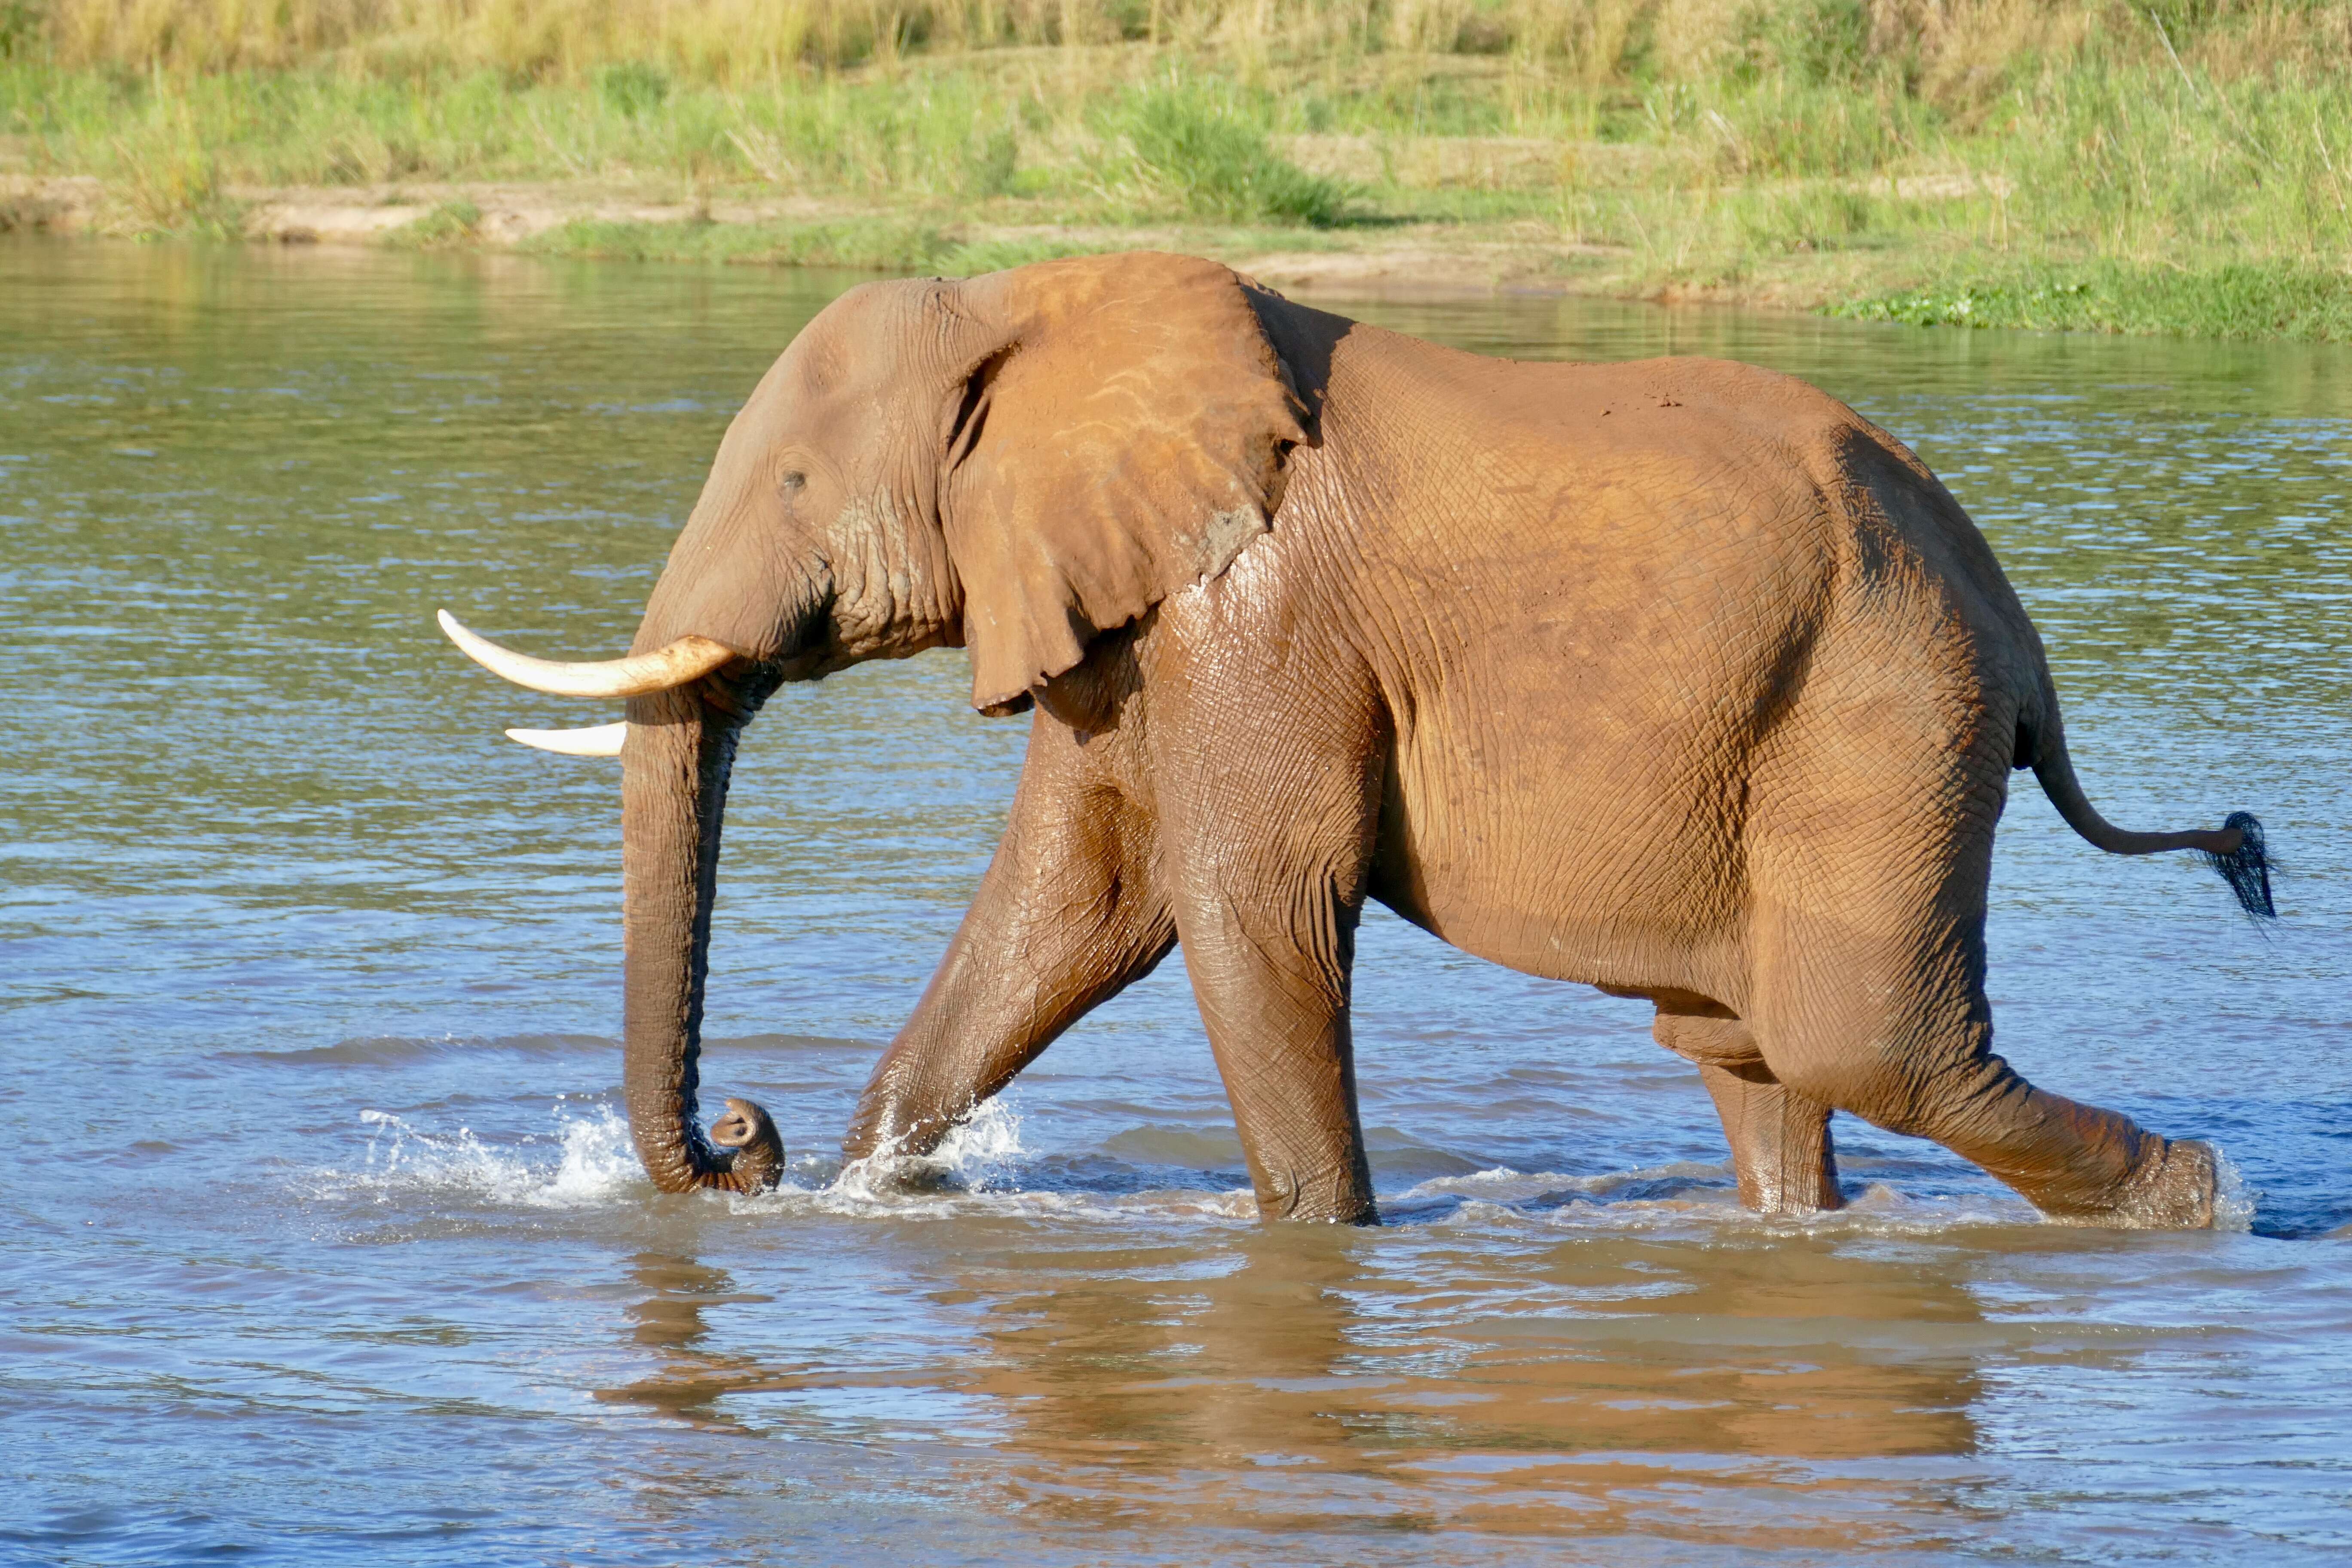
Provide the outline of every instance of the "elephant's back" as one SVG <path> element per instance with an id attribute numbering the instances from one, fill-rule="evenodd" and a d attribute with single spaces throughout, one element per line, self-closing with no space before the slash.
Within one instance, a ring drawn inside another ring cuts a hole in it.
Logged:
<path id="1" fill-rule="evenodd" d="M 1356 543 L 1365 653 L 1385 694 L 1395 733 L 1374 886 L 1383 900 L 1464 948 L 1534 973 L 1618 984 L 1733 985 L 1709 963 L 1735 963 L 1753 895 L 1750 850 L 1758 834 L 1800 831 L 1813 773 L 1844 767 L 1846 784 L 1916 791 L 1978 766 L 1987 727 L 2013 721 L 2018 684 L 2014 598 L 1968 519 L 1908 453 L 1849 408 L 1794 378 L 1726 362 L 1675 359 L 1603 366 L 1516 364 L 1444 352 L 1416 384 L 1381 365 L 1347 403 L 1348 379 L 1335 374 L 1323 455 L 1337 488 L 1369 500 Z M 1385 395 L 1389 419 L 1433 449 L 1459 447 L 1458 471 L 1433 455 L 1351 454 L 1348 437 Z M 1839 756 L 1856 745 L 1886 755 L 1867 767 Z"/>
<path id="2" fill-rule="evenodd" d="M 1321 452 L 1302 454 L 1327 517 L 1347 521 L 1328 548 L 1370 618 L 1396 620 L 1389 646 L 1420 644 L 1445 681 L 1490 689 L 1477 701 L 1553 689 L 1580 697 L 1658 684 L 1762 691 L 1787 684 L 1784 649 L 1827 634 L 1933 647 L 1945 666 L 1965 641 L 1975 676 L 2012 686 L 2036 684 L 2040 645 L 1990 545 L 1943 485 L 1902 443 L 1844 404 L 1794 376 L 1734 362 L 1685 356 L 1601 364 L 1497 361 L 1383 332 L 1357 363 L 1335 354 Z"/>

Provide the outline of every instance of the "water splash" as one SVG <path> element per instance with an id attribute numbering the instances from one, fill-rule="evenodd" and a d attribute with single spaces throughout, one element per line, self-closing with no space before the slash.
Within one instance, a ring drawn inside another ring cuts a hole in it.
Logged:
<path id="1" fill-rule="evenodd" d="M 1257 1209 L 1249 1189 L 1211 1190 L 1192 1186 L 1111 1191 L 1067 1184 L 1036 1166 L 1037 1152 L 1023 1142 L 1024 1121 L 1016 1095 L 993 1098 L 955 1128 L 927 1155 L 911 1155 L 886 1150 L 832 1170 L 820 1161 L 804 1161 L 771 1193 L 725 1195 L 732 1213 L 777 1216 L 824 1215 L 860 1219 L 925 1220 L 982 1217 L 1113 1223 L 1207 1222 L 1219 1225 L 1255 1224 Z"/>
<path id="2" fill-rule="evenodd" d="M 2260 1194 L 2245 1182 L 2240 1170 L 2217 1142 L 2209 1142 L 2215 1166 L 2216 1189 L 2213 1208 L 2212 1229 L 2218 1232 L 2251 1233 Z"/>
<path id="3" fill-rule="evenodd" d="M 1506 1205 L 1524 1204 L 1570 1194 L 1599 1199 L 1636 1186 L 1651 1193 L 1662 1186 L 1720 1186 L 1730 1179 L 1727 1166 L 1688 1161 L 1581 1176 L 1552 1173 L 1526 1173 L 1497 1166 L 1467 1174 L 1433 1177 L 1408 1189 L 1398 1201 L 1406 1202 L 1448 1196 Z"/>
<path id="4" fill-rule="evenodd" d="M 1687 1161 L 1588 1175 L 1520 1172 L 1500 1167 L 1466 1175 L 1434 1178 L 1381 1201 L 1392 1218 L 1456 1228 L 1652 1229 L 1663 1226 L 1820 1231 L 1916 1236 L 1976 1226 L 2033 1225 L 2041 1218 L 2030 1205 L 2004 1194 L 1912 1195 L 1882 1183 L 1872 1183 L 1839 1210 L 1788 1215 L 1757 1215 L 1741 1207 L 1727 1167 Z"/>
<path id="5" fill-rule="evenodd" d="M 1045 1219 L 1255 1221 L 1255 1208 L 1249 1193 L 1185 1189 L 1118 1194 L 1024 1188 L 1024 1176 L 1034 1152 L 1024 1144 L 1018 1103 L 1002 1096 L 985 1105 L 925 1156 L 876 1156 L 833 1170 L 823 1162 L 807 1162 L 772 1192 L 751 1195 L 712 1191 L 698 1196 L 743 1215 L 829 1215 L 866 1219 L 940 1218 L 982 1215 Z M 371 1109 L 359 1113 L 369 1138 L 357 1167 L 313 1170 L 307 1184 L 310 1195 L 437 1208 L 587 1209 L 642 1203 L 654 1195 L 632 1146 L 625 1121 L 608 1105 L 582 1115 L 559 1102 L 552 1131 L 493 1142 L 463 1126 L 449 1133 L 421 1128 L 397 1114 Z"/>
<path id="6" fill-rule="evenodd" d="M 424 1196 L 467 1198 L 492 1204 L 536 1208 L 580 1208 L 609 1203 L 646 1185 L 623 1121 L 606 1106 L 585 1117 L 571 1115 L 559 1105 L 553 1138 L 530 1136 L 510 1147 L 493 1147 L 462 1126 L 454 1135 L 424 1131 L 393 1112 L 363 1110 L 359 1118 L 372 1131 L 359 1170 L 318 1172 L 314 1190 L 321 1195 L 338 1193 L 359 1195 L 381 1204 Z"/>
<path id="7" fill-rule="evenodd" d="M 1008 1094 L 985 1101 L 971 1118 L 952 1129 L 928 1160 L 944 1175 L 975 1193 L 1015 1183 L 1027 1152 L 1021 1141 L 1023 1120 Z"/>
<path id="8" fill-rule="evenodd" d="M 1022 1119 L 1010 1096 L 999 1096 L 982 1104 L 969 1119 L 951 1129 L 933 1152 L 920 1155 L 904 1154 L 893 1145 L 845 1164 L 824 1186 L 811 1188 L 790 1181 L 772 1194 L 754 1195 L 746 1201 L 752 1206 L 795 1206 L 814 1198 L 828 1212 L 912 1212 L 929 1208 L 959 1208 L 951 1200 L 994 1192 L 1017 1193 L 1020 1167 L 1028 1155 L 1021 1141 Z"/>
<path id="9" fill-rule="evenodd" d="M 2030 1205 L 2005 1194 L 1916 1195 L 1873 1182 L 1835 1213 L 1762 1216 L 1740 1209 L 1727 1167 L 1690 1161 L 1582 1175 L 1498 1168 L 1428 1179 L 1380 1200 L 1389 1224 L 1472 1229 L 1644 1229 L 1686 1226 L 1918 1236 L 1973 1227 L 2033 1225 L 2042 1218 Z M 859 1218 L 950 1218 L 986 1214 L 1004 1217 L 1253 1223 L 1257 1212 L 1250 1191 L 1186 1188 L 1117 1193 L 1024 1186 L 1034 1152 L 1024 1143 L 1024 1118 L 1013 1096 L 988 1101 L 927 1155 L 877 1154 L 830 1171 L 818 1164 L 764 1194 L 706 1194 L 739 1215 L 824 1214 Z M 371 1134 L 359 1169 L 316 1172 L 315 1191 L 385 1204 L 425 1198 L 532 1209 L 574 1209 L 639 1201 L 650 1194 L 623 1119 L 604 1104 L 583 1116 L 558 1104 L 554 1131 L 493 1146 L 464 1126 L 447 1134 L 424 1131 L 394 1113 L 371 1110 L 360 1113 Z M 2251 1228 L 2256 1197 L 2218 1146 L 2214 1230 L 2242 1233 Z"/>

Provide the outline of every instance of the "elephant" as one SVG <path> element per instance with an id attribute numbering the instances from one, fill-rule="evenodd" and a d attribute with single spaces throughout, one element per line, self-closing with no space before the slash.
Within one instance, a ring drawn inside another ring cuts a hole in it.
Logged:
<path id="1" fill-rule="evenodd" d="M 2042 641 L 1982 535 L 1929 470 L 1895 438 L 1807 383 L 1741 363 L 1681 357 L 1605 364 L 1522 363 L 1460 353 L 1305 306 L 1208 259 L 1134 252 L 1041 263 L 979 278 L 871 281 L 839 296 L 796 335 L 733 419 L 623 658 L 565 663 L 510 651 L 440 616 L 445 631 L 489 670 L 539 691 L 626 700 L 623 722 L 515 738 L 622 761 L 625 1100 L 635 1146 L 660 1190 L 758 1190 L 779 1180 L 783 1151 L 767 1111 L 739 1099 L 703 1133 L 697 1072 L 712 904 L 730 767 L 743 727 L 781 684 L 946 646 L 966 648 L 980 714 L 1032 713 L 1026 755 L 1003 839 L 920 1003 L 873 1070 L 842 1145 L 845 1158 L 924 1154 L 1073 1024 L 1181 947 L 1264 1217 L 1377 1223 L 1355 1086 L 1349 1014 L 1354 932 L 1370 899 L 1471 955 L 1653 1005 L 1656 1042 L 1696 1064 L 1720 1111 L 1743 1203 L 1764 1214 L 1837 1208 L 1832 1111 L 1943 1143 L 2062 1222 L 2196 1228 L 2215 1212 L 2215 1152 L 2032 1086 L 1992 1050 L 1984 936 L 1991 850 L 2011 771 L 2031 768 L 2063 819 L 2104 852 L 2203 854 L 2257 920 L 2273 914 L 2261 823 L 2241 811 L 2217 829 L 2143 834 L 2109 826 L 2076 781 Z"/>

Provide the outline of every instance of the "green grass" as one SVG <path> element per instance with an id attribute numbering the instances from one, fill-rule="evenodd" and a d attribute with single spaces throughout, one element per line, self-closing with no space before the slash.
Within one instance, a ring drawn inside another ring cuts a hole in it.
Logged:
<path id="1" fill-rule="evenodd" d="M 1948 0 L 1940 28 L 1850 0 L 1434 0 L 1383 12 L 1305 0 L 1264 12 L 1168 4 L 1070 11 L 1023 47 L 1025 12 L 902 10 L 895 35 L 844 11 L 810 12 L 803 58 L 866 59 L 853 69 L 775 62 L 753 70 L 696 55 L 675 27 L 733 0 L 679 0 L 667 10 L 546 10 L 536 54 L 500 57 L 481 30 L 448 32 L 422 55 L 367 37 L 263 69 L 68 63 L 60 33 L 16 26 L 0 57 L 0 170 L 99 176 L 123 233 L 235 234 L 245 186 L 457 187 L 395 244 L 484 244 L 477 186 L 537 183 L 692 209 L 797 203 L 791 222 L 568 225 L 530 243 L 568 255 L 953 271 L 1143 239 L 1219 249 L 1376 248 L 1396 237 L 1419 254 L 1473 251 L 1592 290 L 1751 299 L 1903 321 L 2347 339 L 2352 325 L 2352 0 L 2159 0 L 2153 11 L 2117 3 Z M 637 57 L 598 56 L 627 17 L 671 27 Z"/>
<path id="2" fill-rule="evenodd" d="M 1120 104 L 1108 123 L 1131 152 L 1133 183 L 1193 216 L 1227 221 L 1295 223 L 1327 228 L 1342 225 L 1349 217 L 1349 191 L 1340 182 L 1305 172 L 1273 152 L 1265 128 L 1232 100 L 1219 101 L 1197 89 L 1173 85 L 1146 91 Z"/>
<path id="3" fill-rule="evenodd" d="M 528 240 L 522 248 L 539 254 L 605 259 L 688 261 L 781 266 L 804 266 L 893 272 L 939 270 L 959 252 L 960 245 L 935 226 L 887 217 L 870 219 L 799 224 L 775 222 L 728 225 L 701 221 L 668 224 L 576 219 Z"/>
<path id="4" fill-rule="evenodd" d="M 524 252 L 576 258 L 764 266 L 800 266 L 885 272 L 966 276 L 1045 260 L 1132 247 L 1134 237 L 1098 237 L 1081 232 L 976 238 L 931 225 L 883 216 L 827 221 L 766 220 L 735 224 L 579 219 L 560 225 L 521 243 Z M 1211 226 L 1180 230 L 1176 243 L 1186 248 L 1238 256 L 1276 247 L 1292 251 L 1323 248 L 1315 240 L 1260 227 Z M 397 243 L 430 246 L 436 242 L 426 231 L 440 216 L 438 212 L 397 233 Z"/>
<path id="5" fill-rule="evenodd" d="M 2070 268 L 2041 267 L 1900 291 L 1836 305 L 1832 313 L 1854 319 L 1900 321 L 1921 325 L 2121 332 L 2175 332 L 2213 337 L 2352 341 L 2352 288 L 2343 275 L 2231 264 L 2194 272 L 2098 261 Z"/>
<path id="6" fill-rule="evenodd" d="M 387 236 L 386 243 L 399 248 L 432 249 L 466 247 L 477 243 L 482 215 L 479 207 L 468 200 L 460 199 L 440 203 L 425 216 Z"/>

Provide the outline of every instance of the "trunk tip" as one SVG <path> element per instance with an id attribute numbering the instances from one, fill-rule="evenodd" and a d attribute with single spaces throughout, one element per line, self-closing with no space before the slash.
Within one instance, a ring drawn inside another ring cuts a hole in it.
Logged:
<path id="1" fill-rule="evenodd" d="M 731 1097 L 725 1101 L 726 1112 L 712 1122 L 709 1134 L 711 1143 L 727 1153 L 728 1185 L 738 1191 L 752 1192 L 772 1189 L 781 1181 L 784 1161 L 782 1142 L 768 1112 L 754 1102 Z"/>

